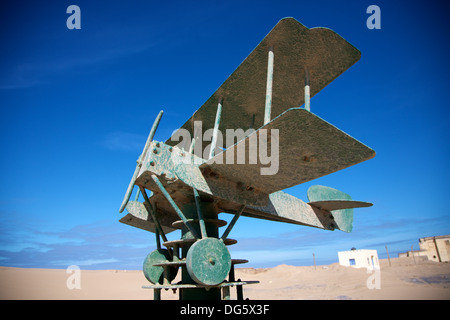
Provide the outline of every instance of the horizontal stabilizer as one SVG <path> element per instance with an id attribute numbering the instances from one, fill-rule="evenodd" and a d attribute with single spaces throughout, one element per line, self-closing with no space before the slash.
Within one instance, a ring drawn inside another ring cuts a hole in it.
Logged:
<path id="1" fill-rule="evenodd" d="M 372 203 L 357 201 L 353 201 L 350 195 L 336 189 L 324 186 L 315 185 L 309 188 L 307 192 L 309 203 L 312 206 L 320 208 L 324 210 L 331 211 L 334 219 L 338 225 L 340 230 L 351 232 L 353 219 L 353 208 L 366 207 L 372 206 Z"/>
<path id="2" fill-rule="evenodd" d="M 315 201 L 307 203 L 318 208 L 329 211 L 345 209 L 359 208 L 364 207 L 369 207 L 373 205 L 372 203 L 364 202 L 360 201 L 346 200 L 325 200 L 321 201 Z"/>

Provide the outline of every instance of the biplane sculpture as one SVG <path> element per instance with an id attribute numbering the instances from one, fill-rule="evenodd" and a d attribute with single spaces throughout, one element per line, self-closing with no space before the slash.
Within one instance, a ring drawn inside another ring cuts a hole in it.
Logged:
<path id="1" fill-rule="evenodd" d="M 209 99 L 166 142 L 152 141 L 163 112 L 158 113 L 120 208 L 120 213 L 126 208 L 128 212 L 120 222 L 155 233 L 157 249 L 150 253 L 144 261 L 144 274 L 151 284 L 143 288 L 154 288 L 154 299 L 160 299 L 161 289 L 178 289 L 180 299 L 230 299 L 230 286 L 236 286 L 238 300 L 243 298 L 242 286 L 256 282 L 235 280 L 234 265 L 249 261 L 241 259 L 231 259 L 227 246 L 238 242 L 227 237 L 240 216 L 271 220 L 331 230 L 352 231 L 353 208 L 368 207 L 371 203 L 353 200 L 350 196 L 338 190 L 322 186 L 311 186 L 307 193 L 308 203 L 286 193 L 282 190 L 343 169 L 374 157 L 373 150 L 317 116 L 310 111 L 310 98 L 359 60 L 360 52 L 332 30 L 325 28 L 307 28 L 293 18 L 283 18 Z M 241 129 L 245 134 L 225 148 L 217 143 L 219 134 L 228 129 Z M 262 149 L 277 156 L 277 163 L 272 172 L 262 171 L 269 168 L 266 160 L 253 155 Z M 227 224 L 217 216 L 222 212 L 235 215 L 226 229 L 219 235 L 219 228 Z M 197 131 L 199 122 L 202 130 L 212 130 L 211 142 L 207 147 L 202 143 L 203 135 Z M 181 239 L 168 242 L 166 234 L 181 228 Z M 189 134 L 193 139 L 180 145 L 180 132 Z M 129 201 L 135 185 L 139 188 L 134 201 Z M 181 267 L 181 282 L 172 282 Z M 140 192 L 144 202 L 138 201 Z"/>

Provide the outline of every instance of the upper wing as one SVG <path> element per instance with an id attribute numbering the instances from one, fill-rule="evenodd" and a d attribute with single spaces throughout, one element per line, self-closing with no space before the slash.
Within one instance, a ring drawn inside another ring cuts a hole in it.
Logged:
<path id="1" fill-rule="evenodd" d="M 202 121 L 202 128 L 203 132 L 213 127 L 219 100 L 223 98 L 223 106 L 219 130 L 236 129 L 260 128 L 263 124 L 266 88 L 268 49 L 273 46 L 274 58 L 274 63 L 271 117 L 273 119 L 289 108 L 298 107 L 304 104 L 305 69 L 308 71 L 312 97 L 361 58 L 360 52 L 344 39 L 332 30 L 325 28 L 317 28 L 309 29 L 293 18 L 286 18 L 281 20 L 218 89 L 194 114 L 182 127 L 190 132 L 192 138 L 194 133 L 194 121 Z M 170 139 L 165 142 L 171 146 L 177 143 Z"/>

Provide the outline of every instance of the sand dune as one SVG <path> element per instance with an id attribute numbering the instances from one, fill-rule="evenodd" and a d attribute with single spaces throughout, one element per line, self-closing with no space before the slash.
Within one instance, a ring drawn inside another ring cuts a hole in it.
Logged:
<path id="1" fill-rule="evenodd" d="M 418 299 L 450 299 L 450 264 L 425 261 L 413 261 L 409 258 L 391 259 L 391 267 L 386 260 L 380 260 L 381 268 L 378 275 L 369 272 L 365 269 L 356 269 L 333 264 L 325 266 L 315 266 L 302 267 L 283 265 L 266 269 L 241 268 L 236 270 L 236 279 L 249 280 L 259 280 L 259 284 L 244 286 L 244 298 L 272 300 L 289 299 L 299 300 L 308 299 L 342 300 L 379 299 L 399 299 L 403 300 Z M 53 269 L 28 269 L 0 267 L 0 299 L 23 299 L 27 300 L 46 299 L 153 299 L 153 291 L 140 286 L 148 284 L 141 271 L 97 270 L 80 270 L 80 289 L 69 289 L 66 282 L 70 276 L 65 270 Z M 170 291 L 162 291 L 162 299 L 178 299 L 178 295 Z M 231 289 L 231 298 L 236 299 L 235 289 Z"/>

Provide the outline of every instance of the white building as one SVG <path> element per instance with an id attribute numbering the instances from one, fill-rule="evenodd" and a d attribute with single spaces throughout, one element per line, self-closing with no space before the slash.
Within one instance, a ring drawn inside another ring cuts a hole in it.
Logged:
<path id="1" fill-rule="evenodd" d="M 419 243 L 420 251 L 410 251 L 403 253 L 399 253 L 399 257 L 425 256 L 431 261 L 442 262 L 446 262 L 450 261 L 450 235 L 446 235 L 442 236 L 437 236 L 420 238 Z"/>
<path id="2" fill-rule="evenodd" d="M 349 251 L 344 251 L 338 252 L 339 264 L 343 266 L 348 266 L 356 268 L 375 268 L 379 269 L 380 268 L 377 251 L 375 250 L 368 250 L 364 249 L 360 250 L 353 249 Z"/>

